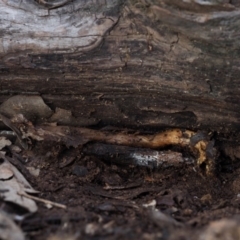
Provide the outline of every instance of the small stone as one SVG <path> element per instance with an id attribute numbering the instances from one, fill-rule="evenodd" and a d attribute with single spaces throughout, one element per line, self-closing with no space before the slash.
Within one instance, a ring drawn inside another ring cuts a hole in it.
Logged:
<path id="1" fill-rule="evenodd" d="M 91 236 L 95 235 L 99 230 L 100 228 L 100 226 L 95 223 L 88 223 L 85 228 L 85 233 L 88 235 L 93 235 Z"/>
<path id="2" fill-rule="evenodd" d="M 149 202 L 142 205 L 142 206 L 146 208 L 150 207 L 155 208 L 157 203 L 156 200 L 153 200 Z"/>
<path id="3" fill-rule="evenodd" d="M 40 169 L 38 168 L 31 167 L 27 167 L 28 170 L 31 175 L 35 177 L 38 177 L 40 173 Z"/>
<path id="4" fill-rule="evenodd" d="M 188 209 L 184 209 L 183 211 L 183 215 L 186 216 L 191 216 L 193 212 L 192 209 L 186 208 Z"/>
<path id="5" fill-rule="evenodd" d="M 79 177 L 85 177 L 88 173 L 88 172 L 87 168 L 83 166 L 75 165 L 72 170 L 72 174 L 73 174 Z"/>
<path id="6" fill-rule="evenodd" d="M 115 212 L 117 210 L 115 206 L 110 203 L 102 203 L 104 204 L 100 204 L 97 208 L 102 211 L 113 212 Z"/>

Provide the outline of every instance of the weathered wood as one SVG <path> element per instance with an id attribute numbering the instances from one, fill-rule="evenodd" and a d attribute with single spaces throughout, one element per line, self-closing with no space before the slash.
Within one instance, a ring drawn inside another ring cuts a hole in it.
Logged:
<path id="1" fill-rule="evenodd" d="M 240 128 L 240 67 L 239 39 L 240 7 L 239 1 L 211 0 L 206 1 L 198 0 L 185 1 L 181 0 L 114 0 L 91 1 L 77 0 L 67 1 L 59 7 L 53 8 L 42 1 L 25 0 L 19 1 L 5 0 L 0 3 L 0 32 L 1 36 L 0 57 L 1 102 L 13 94 L 40 94 L 51 107 L 59 107 L 71 110 L 76 117 L 82 116 L 99 119 L 101 125 L 122 125 L 134 127 L 144 127 L 159 128 L 167 126 L 195 129 L 206 129 L 226 134 L 237 134 Z M 60 1 L 51 1 L 56 4 Z"/>

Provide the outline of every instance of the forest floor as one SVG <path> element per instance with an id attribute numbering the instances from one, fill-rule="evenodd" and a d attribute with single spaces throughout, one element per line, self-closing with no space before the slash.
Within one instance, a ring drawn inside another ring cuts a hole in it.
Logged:
<path id="1" fill-rule="evenodd" d="M 153 149 L 142 150 L 139 146 L 144 142 L 148 146 L 154 142 L 156 135 L 141 135 L 137 132 L 131 134 L 126 130 L 117 130 L 113 128 L 96 130 L 84 128 L 72 128 L 57 126 L 55 118 L 40 125 L 34 126 L 29 120 L 33 114 L 41 120 L 52 117 L 53 111 L 37 96 L 15 96 L 8 100 L 0 106 L 1 112 L 0 116 L 3 124 L 0 136 L 0 239 L 7 240 L 59 240 L 98 239 L 191 240 L 240 240 L 240 169 L 239 152 L 229 152 L 227 156 L 217 141 L 215 142 L 218 153 L 217 158 L 213 163 L 214 168 L 209 172 L 196 163 L 197 159 L 189 155 L 189 148 L 192 149 L 191 144 L 203 144 L 206 155 L 214 155 L 213 141 L 208 142 L 208 145 L 204 145 L 205 137 L 210 135 L 198 132 L 189 139 L 186 131 L 178 130 L 168 131 L 161 135 L 161 142 L 167 139 L 173 143 L 178 139 L 176 149 L 167 148 L 163 154 Z M 137 163 L 143 163 L 160 156 L 161 165 L 141 166 L 128 160 L 133 157 L 132 152 L 140 154 Z M 73 118 L 70 112 L 63 110 L 58 110 L 57 121 L 66 120 L 67 113 L 71 124 Z M 170 139 L 168 134 L 182 134 L 180 138 L 174 137 Z M 98 144 L 92 143 L 93 139 L 102 141 L 101 137 L 105 140 Z M 184 140 L 188 145 L 180 146 Z M 124 143 L 130 143 L 129 148 Z M 123 146 L 116 146 L 121 142 Z M 138 145 L 133 148 L 133 143 Z M 36 199 L 29 200 L 32 196 Z M 109 145 L 104 144 L 108 141 Z"/>
<path id="2" fill-rule="evenodd" d="M 144 239 L 148 240 L 155 239 L 170 240 L 199 239 L 211 240 L 218 239 L 240 239 L 240 228 L 238 215 L 240 204 L 240 176 L 238 166 L 234 166 L 229 163 L 226 167 L 218 168 L 215 175 L 208 176 L 197 171 L 196 167 L 183 165 L 178 167 L 171 167 L 151 170 L 136 166 L 119 166 L 112 163 L 107 163 L 95 157 L 83 156 L 80 149 L 64 150 L 64 156 L 74 156 L 69 164 L 63 164 L 63 159 L 57 154 L 62 146 L 38 143 L 34 149 L 34 154 L 25 153 L 28 159 L 26 166 L 30 166 L 40 169 L 40 175 L 33 179 L 32 186 L 41 192 L 40 197 L 49 200 L 66 205 L 66 209 L 54 208 L 48 208 L 43 204 L 38 204 L 38 212 L 25 218 L 20 224 L 21 229 L 25 232 L 28 239 L 40 240 L 45 239 L 51 240 L 96 239 Z"/>

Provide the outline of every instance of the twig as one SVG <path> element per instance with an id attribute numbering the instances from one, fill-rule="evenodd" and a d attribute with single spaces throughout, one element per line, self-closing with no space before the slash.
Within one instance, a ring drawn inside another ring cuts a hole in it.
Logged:
<path id="1" fill-rule="evenodd" d="M 57 203 L 47 200 L 37 197 L 29 195 L 23 192 L 18 192 L 19 195 L 25 197 L 36 201 L 41 202 L 47 205 L 47 204 L 60 208 L 65 209 L 68 207 L 65 205 Z"/>
<path id="2" fill-rule="evenodd" d="M 107 185 L 102 188 L 105 190 L 123 190 L 135 188 L 140 187 L 142 184 L 142 182 L 136 182 L 138 183 L 133 183 L 121 186 L 112 186 L 108 184 L 105 184 Z"/>

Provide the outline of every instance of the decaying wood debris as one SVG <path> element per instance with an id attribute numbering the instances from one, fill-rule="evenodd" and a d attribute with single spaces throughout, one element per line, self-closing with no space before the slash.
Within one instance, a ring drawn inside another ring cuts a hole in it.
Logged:
<path id="1" fill-rule="evenodd" d="M 15 117 L 12 122 L 4 116 L 1 115 L 2 120 L 15 132 L 23 148 L 27 148 L 27 141 L 31 139 L 39 141 L 50 141 L 59 143 L 63 143 L 68 147 L 78 147 L 91 142 L 98 142 L 116 145 L 128 146 L 134 148 L 163 149 L 170 146 L 175 146 L 187 149 L 196 157 L 198 166 L 203 166 L 207 173 L 209 173 L 213 170 L 215 163 L 216 152 L 209 135 L 202 132 L 196 132 L 188 130 L 178 129 L 170 129 L 154 134 L 137 134 L 131 133 L 131 134 L 120 132 L 114 133 L 107 131 L 85 128 L 65 126 L 60 126 L 45 124 L 37 125 L 35 126 L 20 114 Z M 141 155 L 145 155 L 146 159 L 154 153 L 146 153 L 146 152 Z M 133 154 L 135 149 L 131 149 L 132 153 Z M 136 150 L 136 153 L 140 151 Z"/>
<path id="2" fill-rule="evenodd" d="M 76 148 L 80 146 L 82 154 L 94 155 L 117 164 L 133 164 L 152 168 L 192 163 L 192 157 L 196 159 L 195 163 L 208 173 L 212 172 L 215 168 L 216 150 L 214 146 L 214 142 L 211 138 L 211 134 L 203 131 L 193 131 L 179 128 L 171 129 L 165 129 L 156 133 L 153 131 L 147 134 L 143 131 L 141 133 L 131 130 L 121 130 L 114 128 L 88 128 L 84 124 L 85 120 L 83 118 L 79 119 L 72 117 L 71 112 L 63 109 L 56 109 L 55 113 L 45 104 L 41 97 L 37 96 L 27 96 L 22 95 L 16 96 L 9 99 L 0 106 L 0 116 L 3 126 L 2 136 L 7 138 L 15 136 L 21 148 L 26 149 L 33 146 L 32 140 L 49 142 L 53 142 L 65 145 L 67 148 L 72 147 Z M 189 156 L 182 156 L 181 150 L 188 150 Z M 12 131 L 8 131 L 6 136 L 6 127 Z"/>
<path id="3" fill-rule="evenodd" d="M 190 157 L 183 157 L 182 153 L 170 150 L 164 151 L 155 150 L 146 148 L 140 148 L 124 146 L 110 144 L 100 143 L 89 143 L 82 149 L 83 153 L 89 155 L 93 155 L 110 163 L 118 164 L 123 166 L 132 165 L 140 166 L 150 168 L 150 169 L 167 168 L 171 166 L 180 167 L 181 165 L 185 165 L 194 164 L 194 159 Z"/>

